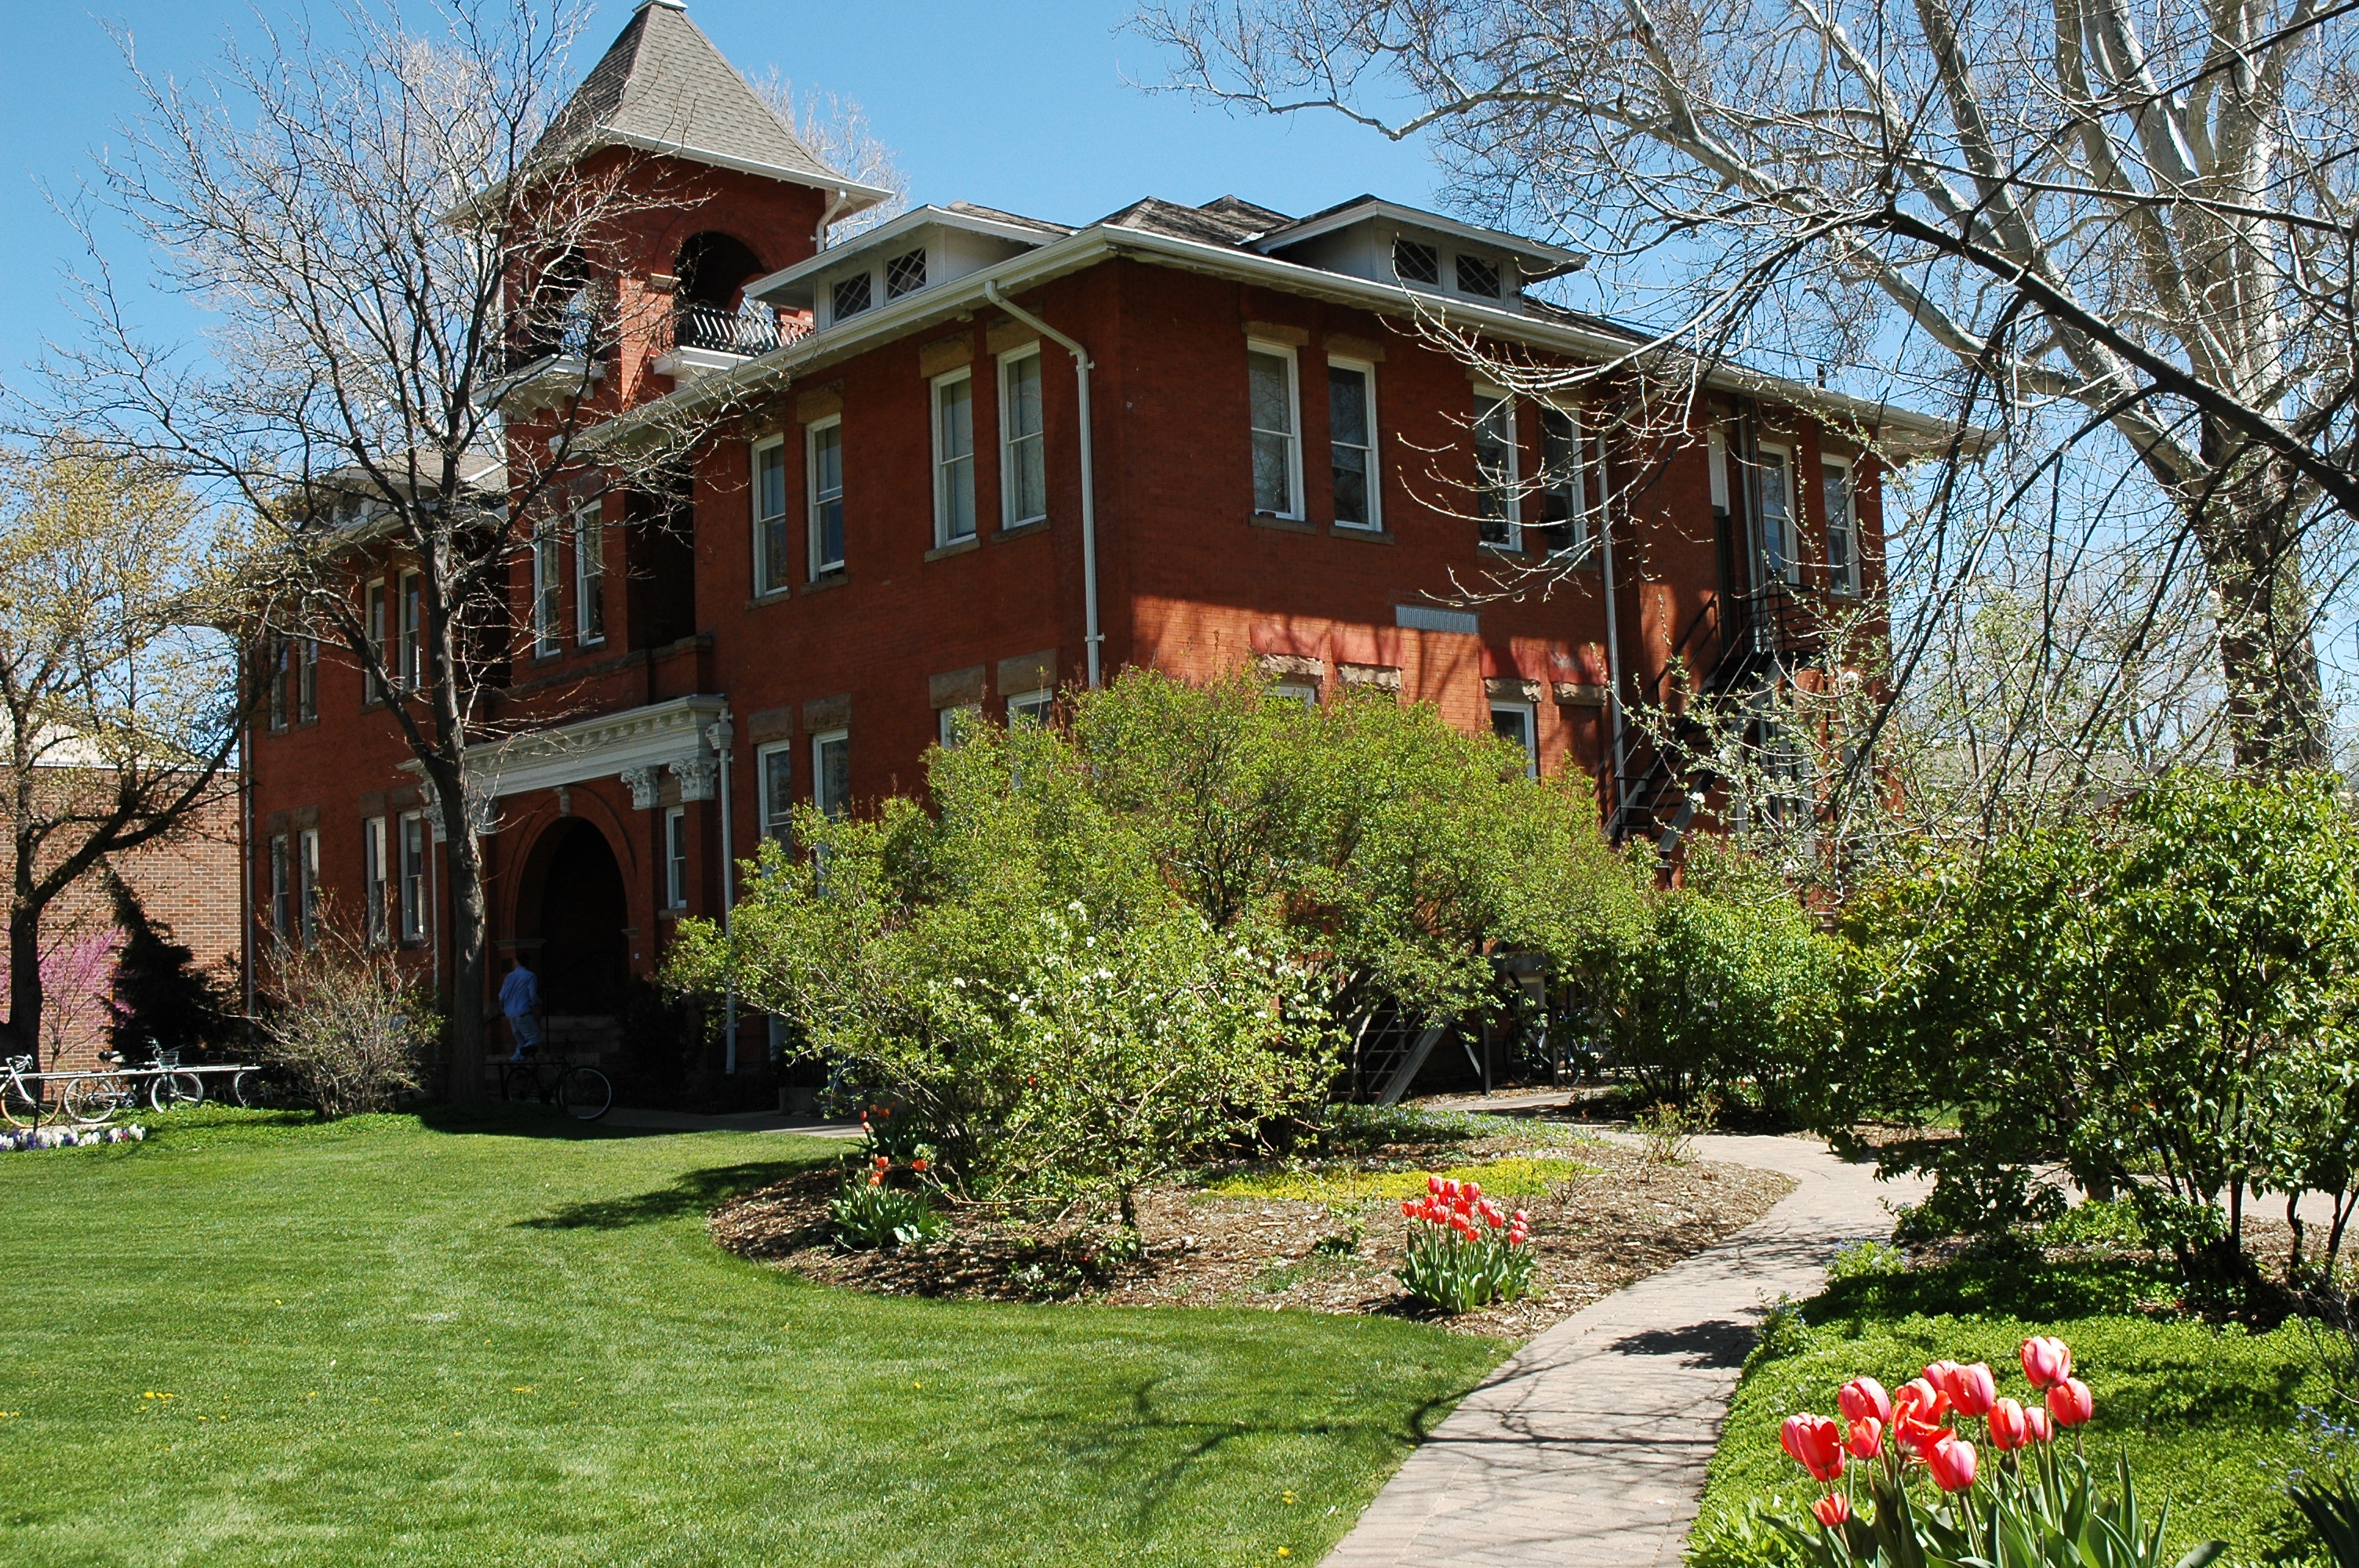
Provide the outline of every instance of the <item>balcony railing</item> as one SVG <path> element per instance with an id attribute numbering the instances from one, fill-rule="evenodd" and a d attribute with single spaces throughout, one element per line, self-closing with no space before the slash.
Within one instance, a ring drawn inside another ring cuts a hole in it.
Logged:
<path id="1" fill-rule="evenodd" d="M 668 341 L 658 343 L 658 354 L 678 350 L 696 350 L 753 357 L 774 351 L 800 333 L 783 330 L 777 312 L 751 301 L 736 310 L 709 304 L 692 303 L 677 307 L 668 319 Z"/>

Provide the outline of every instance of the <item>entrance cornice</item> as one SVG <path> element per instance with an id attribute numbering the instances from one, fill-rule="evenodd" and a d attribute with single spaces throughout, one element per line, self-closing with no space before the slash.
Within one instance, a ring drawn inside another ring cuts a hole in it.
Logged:
<path id="1" fill-rule="evenodd" d="M 605 778 L 618 778 L 631 785 L 636 808 L 653 806 L 656 775 L 669 769 L 683 781 L 682 799 L 705 799 L 714 763 L 707 732 L 726 709 L 724 695 L 695 694 L 623 711 L 600 715 L 471 747 L 468 757 L 472 793 L 484 801 Z M 414 758 L 401 762 L 401 770 L 424 778 L 423 764 Z"/>

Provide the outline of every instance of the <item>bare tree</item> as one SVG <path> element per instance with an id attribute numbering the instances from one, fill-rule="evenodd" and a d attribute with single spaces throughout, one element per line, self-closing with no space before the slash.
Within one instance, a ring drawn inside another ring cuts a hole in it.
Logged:
<path id="1" fill-rule="evenodd" d="M 1692 4 L 1639 0 L 1196 0 L 1147 5 L 1136 26 L 1173 50 L 1178 85 L 1260 111 L 1343 113 L 1396 137 L 1430 135 L 1469 207 L 1544 223 L 1593 252 L 1602 300 L 1646 303 L 1657 321 L 1604 375 L 1756 356 L 1876 393 L 1918 393 L 2009 442 L 2008 479 L 1963 513 L 1954 475 L 1931 485 L 1915 544 L 1926 620 L 1897 639 L 1891 672 L 1905 683 L 1999 551 L 2034 549 L 2038 656 L 2059 654 L 2051 612 L 2097 576 L 2147 563 L 2133 659 L 2183 632 L 2198 635 L 2212 660 L 2229 752 L 2245 768 L 2320 765 L 2330 752 L 2314 633 L 2350 571 L 2359 483 L 2353 463 L 2355 85 L 2348 4 L 2314 0 L 2130 7 L 2121 1 Z M 2180 619 L 2189 580 L 2201 588 L 2202 624 Z M 2067 470 L 2090 462 L 2111 478 L 2092 488 Z M 2095 490 L 2094 515 L 2055 515 Z"/>
<path id="2" fill-rule="evenodd" d="M 595 141 L 566 118 L 571 48 L 584 12 L 522 0 L 453 0 L 412 31 L 397 6 L 342 8 L 336 39 L 270 30 L 252 50 L 231 43 L 210 78 L 188 87 L 133 68 L 146 111 L 86 199 L 122 216 L 158 258 L 165 283 L 212 314 L 201 353 L 151 341 L 140 330 L 95 242 L 84 295 L 87 338 L 46 366 L 57 418 L 98 449 L 147 453 L 248 508 L 260 526 L 250 581 L 267 597 L 277 633 L 327 639 L 358 665 L 415 755 L 448 858 L 453 949 L 453 1098 L 481 1095 L 487 927 L 482 847 L 495 791 L 475 754 L 522 719 L 501 718 L 497 698 L 518 632 L 510 612 L 512 568 L 537 534 L 610 488 L 657 488 L 687 444 L 734 412 L 708 399 L 691 425 L 647 415 L 632 445 L 591 450 L 588 432 L 613 416 L 621 346 L 665 326 L 622 305 L 612 281 L 635 219 L 690 198 L 660 164 Z M 356 568 L 390 559 L 417 573 L 415 611 L 398 608 L 404 635 L 370 622 Z"/>
<path id="3" fill-rule="evenodd" d="M 875 133 L 864 107 L 855 100 L 821 90 L 798 91 L 783 73 L 775 68 L 753 84 L 756 92 L 824 163 L 860 183 L 893 193 L 889 199 L 830 225 L 824 243 L 842 243 L 901 214 L 911 206 L 911 185 L 892 147 Z"/>
<path id="4" fill-rule="evenodd" d="M 167 469 L 52 448 L 0 453 L 0 763 L 6 809 L 7 1050 L 40 1057 L 49 1005 L 45 924 L 63 896 L 117 856 L 188 829 L 194 814 L 220 797 L 223 765 L 234 752 L 240 711 L 234 639 L 214 627 L 235 623 L 239 600 L 229 577 L 235 548 Z"/>

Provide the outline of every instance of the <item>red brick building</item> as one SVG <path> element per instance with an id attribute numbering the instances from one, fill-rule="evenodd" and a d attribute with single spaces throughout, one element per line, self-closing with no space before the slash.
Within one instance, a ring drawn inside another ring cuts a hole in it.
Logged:
<path id="1" fill-rule="evenodd" d="M 999 719 L 1134 663 L 1203 677 L 1248 663 L 1315 701 L 1346 686 L 1373 687 L 1521 741 L 1539 768 L 1595 778 L 1603 809 L 1636 795 L 1623 827 L 1650 825 L 1647 757 L 1616 753 L 1615 703 L 1664 696 L 1675 655 L 1725 683 L 1758 676 L 1766 606 L 1877 597 L 1882 584 L 1877 472 L 1858 437 L 1933 438 L 1933 424 L 1736 372 L 1711 379 L 1680 428 L 1636 440 L 1622 409 L 1508 395 L 1420 329 L 1435 320 L 1530 365 L 1596 363 L 1630 347 L 1630 336 L 1526 293 L 1581 259 L 1557 248 L 1364 196 L 1298 219 L 1231 197 L 1192 207 L 1149 199 L 1077 228 L 961 203 L 925 207 L 824 248 L 828 225 L 880 198 L 821 166 L 669 0 L 647 0 L 568 111 L 589 157 L 628 157 L 664 189 L 611 286 L 622 314 L 658 312 L 669 330 L 522 371 L 508 406 L 513 440 L 543 439 L 535 400 L 590 371 L 618 421 L 698 404 L 733 410 L 670 494 L 611 494 L 538 540 L 512 584 L 519 644 L 497 715 L 516 734 L 491 759 L 490 900 L 495 945 L 538 950 L 550 1011 L 590 1021 L 612 1016 L 627 979 L 653 972 L 679 916 L 718 913 L 726 848 L 742 858 L 798 799 L 841 810 L 919 784 L 923 753 L 960 710 Z M 435 846 L 395 724 L 332 652 L 253 744 L 256 934 L 300 921 L 310 888 L 331 892 L 446 975 Z M 1568 568 L 1552 590 L 1452 603 L 1453 589 L 1557 554 Z M 382 560 L 355 589 L 391 638 L 405 622 L 402 563 Z"/>

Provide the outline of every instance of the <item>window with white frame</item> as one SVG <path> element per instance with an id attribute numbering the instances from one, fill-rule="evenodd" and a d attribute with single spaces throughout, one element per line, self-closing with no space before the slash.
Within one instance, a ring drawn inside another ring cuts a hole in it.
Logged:
<path id="1" fill-rule="evenodd" d="M 1760 495 L 1760 545 L 1767 578 L 1791 583 L 1799 582 L 1799 563 L 1794 546 L 1794 494 L 1791 455 L 1785 448 L 1764 445 L 1759 449 L 1758 477 Z"/>
<path id="2" fill-rule="evenodd" d="M 933 421 L 935 542 L 937 547 L 973 538 L 976 532 L 974 479 L 973 378 L 969 370 L 962 368 L 934 379 L 931 384 Z"/>
<path id="3" fill-rule="evenodd" d="M 1830 589 L 1835 593 L 1856 597 L 1861 591 L 1861 584 L 1856 510 L 1852 465 L 1844 460 L 1821 460 L 1821 493 L 1826 521 Z"/>
<path id="4" fill-rule="evenodd" d="M 306 948 L 316 945 L 320 920 L 319 833 L 315 827 L 299 830 L 296 839 L 298 913 L 301 942 Z"/>
<path id="5" fill-rule="evenodd" d="M 1545 404 L 1539 406 L 1541 472 L 1538 488 L 1544 548 L 1552 553 L 1576 551 L 1587 546 L 1590 531 L 1588 480 L 1594 453 L 1586 449 L 1579 418 L 1573 412 Z"/>
<path id="6" fill-rule="evenodd" d="M 1500 297 L 1502 281 L 1500 269 L 1497 264 L 1486 258 L 1462 253 L 1454 257 L 1455 278 L 1459 292 L 1495 300 Z"/>
<path id="7" fill-rule="evenodd" d="M 398 607 L 398 635 L 397 654 L 397 686 L 400 691 L 413 691 L 423 686 L 424 669 L 422 580 L 414 569 L 401 574 Z"/>
<path id="8" fill-rule="evenodd" d="M 1328 368 L 1330 438 L 1335 524 L 1343 526 L 1377 530 L 1382 528 L 1377 461 L 1374 364 L 1347 360 L 1330 360 Z"/>
<path id="9" fill-rule="evenodd" d="M 832 286 L 831 296 L 833 319 L 839 320 L 866 311 L 873 303 L 872 279 L 868 273 L 864 272 L 839 279 Z"/>
<path id="10" fill-rule="evenodd" d="M 765 746 L 756 752 L 756 772 L 762 836 L 783 845 L 790 844 L 793 805 L 793 746 L 791 741 Z"/>
<path id="11" fill-rule="evenodd" d="M 284 944 L 291 939 L 296 926 L 296 916 L 292 845 L 288 835 L 283 833 L 271 836 L 268 846 L 271 934 L 277 941 Z"/>
<path id="12" fill-rule="evenodd" d="M 307 637 L 298 640 L 296 652 L 297 661 L 295 670 L 296 690 L 295 716 L 298 722 L 309 722 L 318 718 L 318 674 L 321 644 L 317 638 Z"/>
<path id="13" fill-rule="evenodd" d="M 383 816 L 373 816 L 364 820 L 363 850 L 364 929 L 370 946 L 384 946 L 387 940 L 389 877 L 387 818 Z"/>
<path id="14" fill-rule="evenodd" d="M 1302 514 L 1297 361 L 1291 346 L 1251 341 L 1248 345 L 1249 397 L 1255 510 L 1261 514 L 1296 520 Z"/>
<path id="15" fill-rule="evenodd" d="M 1054 697 L 1052 689 L 1045 687 L 1030 691 L 1009 694 L 1006 698 L 1007 722 L 1011 728 L 1020 722 L 1046 725 L 1049 717 Z"/>
<path id="16" fill-rule="evenodd" d="M 370 671 L 364 683 L 365 697 L 371 701 L 382 701 L 386 694 L 386 685 L 378 671 L 391 672 L 392 650 L 388 642 L 388 609 L 386 585 L 379 579 L 367 584 L 365 622 L 368 643 L 378 669 Z"/>
<path id="17" fill-rule="evenodd" d="M 552 657 L 560 651 L 559 628 L 562 590 L 561 534 L 555 523 L 545 521 L 535 529 L 531 555 L 532 575 L 532 611 L 531 621 L 535 656 Z"/>
<path id="18" fill-rule="evenodd" d="M 690 867 L 689 844 L 685 807 L 674 806 L 666 811 L 664 822 L 666 907 L 679 911 L 687 906 Z"/>
<path id="19" fill-rule="evenodd" d="M 267 697 L 269 728 L 274 731 L 286 730 L 289 726 L 290 715 L 288 688 L 293 658 L 293 639 L 275 636 L 266 643 L 269 676 Z"/>
<path id="20" fill-rule="evenodd" d="M 840 817 L 849 812 L 851 803 L 848 730 L 838 730 L 815 735 L 811 738 L 813 805 L 818 811 L 830 818 Z"/>
<path id="21" fill-rule="evenodd" d="M 778 594 L 790 587 L 788 508 L 784 437 L 776 435 L 758 440 L 753 447 L 753 530 L 754 581 L 756 595 Z"/>
<path id="22" fill-rule="evenodd" d="M 1535 706 L 1527 703 L 1495 702 L 1489 705 L 1494 733 L 1516 746 L 1525 755 L 1527 775 L 1538 777 L 1538 766 Z"/>
<path id="23" fill-rule="evenodd" d="M 948 706 L 938 710 L 938 739 L 944 748 L 957 747 L 969 739 L 982 720 L 982 706 L 977 702 Z"/>
<path id="24" fill-rule="evenodd" d="M 897 298 L 926 287 L 928 276 L 927 256 L 923 247 L 889 258 L 885 266 L 886 294 L 888 298 Z"/>
<path id="25" fill-rule="evenodd" d="M 1518 448 L 1515 403 L 1510 394 L 1495 388 L 1478 389 L 1473 439 L 1476 472 L 1475 500 L 1479 538 L 1484 544 L 1513 552 L 1521 549 Z"/>
<path id="26" fill-rule="evenodd" d="M 1314 709 L 1319 706 L 1320 689 L 1316 683 L 1301 680 L 1289 680 L 1274 683 L 1267 690 L 1274 700 L 1299 704 L 1304 708 Z"/>
<path id="27" fill-rule="evenodd" d="M 1440 254 L 1438 249 L 1430 244 L 1404 238 L 1396 238 L 1393 249 L 1393 264 L 1396 276 L 1402 283 L 1438 286 L 1440 279 Z"/>
<path id="28" fill-rule="evenodd" d="M 807 463 L 810 524 L 810 568 L 813 579 L 845 568 L 845 550 L 841 416 L 832 416 L 807 427 Z"/>
<path id="29" fill-rule="evenodd" d="M 1044 420 L 1042 398 L 1042 358 L 1037 343 L 999 357 L 1001 410 L 1003 527 L 1015 527 L 1044 519 L 1047 515 Z"/>
<path id="30" fill-rule="evenodd" d="M 427 827 L 423 813 L 412 811 L 398 818 L 399 928 L 403 942 L 422 942 L 427 935 L 428 903 L 426 885 L 429 847 Z"/>
<path id="31" fill-rule="evenodd" d="M 573 527 L 574 578 L 577 641 L 584 646 L 602 644 L 605 638 L 603 582 L 605 573 L 603 515 L 601 506 L 594 502 L 575 514 Z"/>

